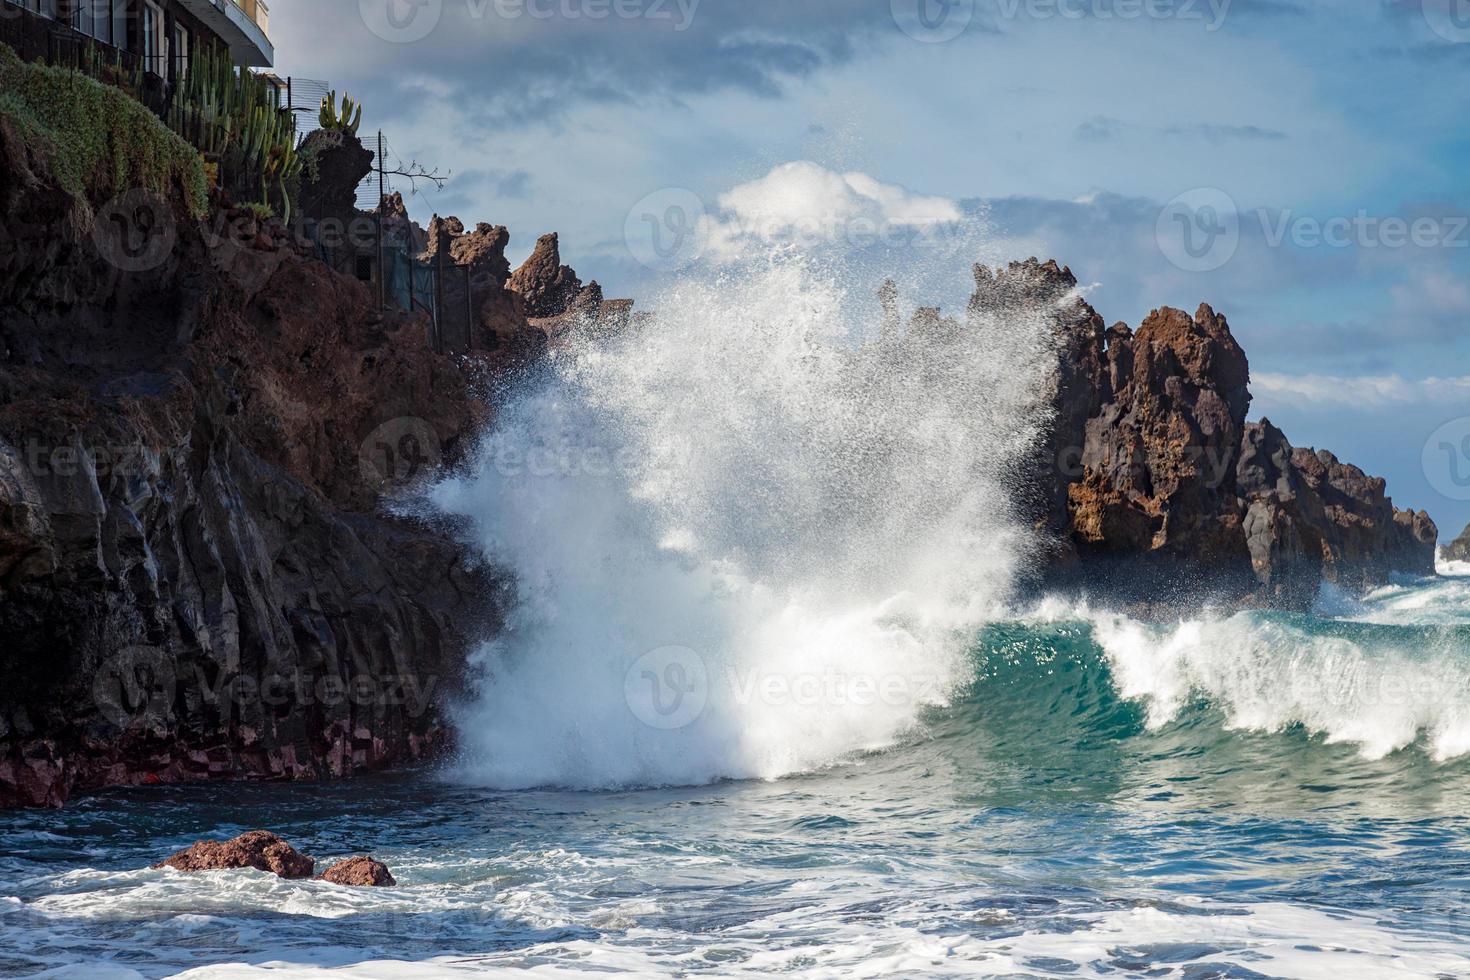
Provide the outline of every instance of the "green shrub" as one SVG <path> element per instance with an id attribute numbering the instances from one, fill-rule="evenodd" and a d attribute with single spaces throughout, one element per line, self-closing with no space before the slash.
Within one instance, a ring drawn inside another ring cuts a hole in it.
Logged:
<path id="1" fill-rule="evenodd" d="M 93 80 L 76 71 L 24 63 L 9 46 L 0 44 L 0 114 L 15 123 L 27 143 L 40 148 L 60 186 L 83 204 L 87 213 L 114 195 L 138 187 L 171 199 L 178 192 L 194 217 L 204 217 L 208 207 L 207 183 L 201 154 L 173 132 L 147 108 L 118 89 Z"/>

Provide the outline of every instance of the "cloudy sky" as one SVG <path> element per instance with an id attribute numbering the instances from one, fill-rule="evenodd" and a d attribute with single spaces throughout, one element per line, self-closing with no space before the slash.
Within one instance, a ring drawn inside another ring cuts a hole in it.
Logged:
<path id="1" fill-rule="evenodd" d="M 1470 3 L 1458 0 L 277 0 L 271 18 L 281 72 L 328 81 L 366 102 L 365 129 L 384 131 L 398 155 L 454 171 L 448 188 L 413 199 L 417 218 L 437 212 L 511 227 L 513 258 L 526 254 L 540 232 L 561 231 L 564 258 L 612 295 L 648 295 L 682 259 L 670 241 L 715 256 L 771 235 L 889 236 L 879 253 L 934 273 L 910 279 L 905 298 L 953 306 L 964 293 L 964 262 L 1041 255 L 1070 264 L 1104 317 L 1136 324 L 1154 307 L 1211 303 L 1229 316 L 1253 363 L 1256 416 L 1269 415 L 1299 445 L 1318 445 L 1389 479 L 1396 503 L 1428 509 L 1451 537 L 1470 521 L 1470 137 L 1464 122 L 1470 83 Z"/>

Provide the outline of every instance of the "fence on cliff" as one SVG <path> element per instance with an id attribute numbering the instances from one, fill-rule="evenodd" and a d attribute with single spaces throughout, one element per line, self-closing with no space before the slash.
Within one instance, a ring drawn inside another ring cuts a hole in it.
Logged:
<path id="1" fill-rule="evenodd" d="M 387 215 L 389 202 L 400 201 L 393 177 L 406 178 L 412 196 L 422 175 L 405 166 L 381 131 L 365 141 L 374 154 L 373 169 L 356 189 L 356 208 L 368 217 L 368 236 L 327 240 L 315 226 L 304 229 L 319 258 L 339 271 L 373 284 L 382 302 L 391 302 L 404 310 L 426 313 L 430 322 L 430 342 L 437 350 L 446 351 L 446 329 L 456 351 L 474 349 L 473 311 L 475 307 L 469 269 L 440 258 L 432 262 L 423 258 L 427 243 L 416 238 L 406 215 Z M 167 119 L 175 88 L 139 55 L 80 31 L 64 21 L 42 15 L 12 0 L 0 0 L 0 40 L 24 60 L 74 70 L 127 92 L 161 118 Z M 327 81 L 262 72 L 277 92 L 277 107 L 291 114 L 297 146 L 316 128 L 322 101 L 333 90 Z M 457 293 L 453 311 L 444 308 L 444 280 L 452 280 L 451 291 Z"/>

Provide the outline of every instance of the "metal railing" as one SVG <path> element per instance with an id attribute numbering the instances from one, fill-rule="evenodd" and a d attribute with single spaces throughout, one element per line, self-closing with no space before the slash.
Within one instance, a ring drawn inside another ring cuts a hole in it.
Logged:
<path id="1" fill-rule="evenodd" d="M 7 0 L 0 0 L 0 43 L 9 46 L 24 60 L 78 71 L 100 82 L 120 88 L 162 117 L 167 110 L 170 92 L 164 79 L 150 71 L 151 67 L 140 53 L 125 50 L 81 32 L 47 16 Z"/>

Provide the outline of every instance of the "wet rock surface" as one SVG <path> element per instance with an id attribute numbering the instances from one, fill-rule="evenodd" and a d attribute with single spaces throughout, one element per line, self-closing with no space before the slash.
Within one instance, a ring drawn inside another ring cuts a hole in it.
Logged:
<path id="1" fill-rule="evenodd" d="M 1433 574 L 1437 529 L 1426 513 L 1396 509 L 1382 481 L 1324 451 L 1296 448 L 1267 420 L 1248 422 L 1250 365 L 1224 317 L 1205 304 L 1193 315 L 1171 308 L 1156 309 L 1135 332 L 1122 323 L 1109 328 L 1079 293 L 1071 270 L 1034 259 L 999 270 L 978 267 L 969 318 L 1026 314 L 1049 318 L 1055 339 L 1053 385 L 1045 395 L 1052 418 L 1051 434 L 1029 479 L 1032 514 L 1053 544 L 1040 577 L 1050 585 L 1081 586 L 1140 606 L 1164 609 L 1205 599 L 1296 608 L 1307 607 L 1324 579 L 1358 592 L 1383 583 L 1394 573 Z"/>
<path id="2" fill-rule="evenodd" d="M 366 286 L 290 249 L 263 252 L 206 234 L 179 209 L 157 213 L 175 239 L 158 262 L 144 267 L 113 251 L 13 134 L 0 131 L 0 634 L 0 805 L 59 805 L 73 794 L 101 787 L 221 779 L 322 779 L 422 759 L 448 743 L 438 701 L 459 681 L 468 640 L 494 630 L 497 583 L 446 529 L 392 514 L 386 503 L 454 458 L 490 415 L 465 364 L 430 349 L 427 318 L 379 309 Z"/>
<path id="3" fill-rule="evenodd" d="M 278 836 L 268 831 L 251 831 L 227 841 L 201 841 L 161 862 L 155 868 L 169 867 L 182 872 L 193 872 L 249 868 L 275 874 L 285 879 L 303 879 L 313 876 L 315 860 L 300 853 Z"/>
<path id="4" fill-rule="evenodd" d="M 362 887 L 389 887 L 396 886 L 397 882 L 386 865 L 367 856 L 358 856 L 339 861 L 326 870 L 321 877 L 324 881 L 340 885 Z"/>

